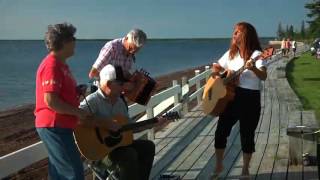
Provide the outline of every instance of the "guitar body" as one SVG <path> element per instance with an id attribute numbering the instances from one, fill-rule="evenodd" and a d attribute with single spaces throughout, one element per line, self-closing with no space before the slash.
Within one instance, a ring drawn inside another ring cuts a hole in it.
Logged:
<path id="1" fill-rule="evenodd" d="M 146 120 L 140 122 L 132 123 L 128 123 L 127 117 L 120 115 L 113 117 L 113 120 L 121 126 L 119 132 L 111 132 L 106 129 L 102 128 L 90 127 L 78 126 L 74 131 L 74 137 L 79 150 L 84 157 L 88 159 L 93 161 L 102 159 L 115 149 L 119 147 L 131 145 L 133 141 L 133 130 L 141 130 L 143 127 L 156 124 L 156 123 L 175 119 L 180 118 L 179 112 L 169 112 L 161 116 L 160 121 L 157 117 Z"/>
<path id="2" fill-rule="evenodd" d="M 234 99 L 235 95 L 235 86 L 233 85 L 227 85 L 226 88 L 226 95 L 218 100 L 218 101 L 213 109 L 210 114 L 214 116 L 218 116 L 219 115 L 223 112 L 224 112 L 225 109 L 228 103 Z"/>
<path id="3" fill-rule="evenodd" d="M 90 127 L 78 126 L 74 131 L 74 137 L 79 150 L 84 157 L 90 160 L 100 160 L 102 159 L 113 150 L 119 147 L 123 146 L 127 146 L 133 143 L 133 131 L 128 131 L 122 132 L 120 137 L 110 138 L 111 134 L 107 129 Z M 127 118 L 121 115 L 116 115 L 114 121 L 121 125 L 129 124 Z M 97 134 L 99 132 L 101 140 Z M 111 145 L 106 145 L 110 142 L 107 141 L 111 141 L 110 143 Z"/>
<path id="4" fill-rule="evenodd" d="M 220 99 L 226 96 L 227 92 L 227 90 L 224 84 L 223 83 L 223 79 L 221 78 L 216 78 L 210 77 L 205 85 L 203 94 L 202 99 L 203 100 L 202 104 L 203 110 L 205 114 L 211 114 Z"/>

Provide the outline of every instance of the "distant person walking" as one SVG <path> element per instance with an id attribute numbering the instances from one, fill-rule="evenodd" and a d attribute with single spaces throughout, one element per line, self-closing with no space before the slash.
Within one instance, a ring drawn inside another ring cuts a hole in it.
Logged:
<path id="1" fill-rule="evenodd" d="M 286 48 L 285 50 L 286 46 L 286 42 L 284 37 L 281 42 L 281 50 L 282 56 L 285 56 L 286 52 Z"/>
<path id="2" fill-rule="evenodd" d="M 290 39 L 288 38 L 285 43 L 285 47 L 286 51 L 285 55 L 288 56 L 290 51 L 291 46 Z"/>
<path id="3" fill-rule="evenodd" d="M 291 40 L 291 45 L 294 57 L 295 57 L 297 46 L 297 44 L 295 40 L 293 40 L 292 42 Z"/>

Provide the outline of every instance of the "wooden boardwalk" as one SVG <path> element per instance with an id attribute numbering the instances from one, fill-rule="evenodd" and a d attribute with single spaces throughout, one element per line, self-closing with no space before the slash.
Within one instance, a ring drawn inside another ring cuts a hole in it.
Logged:
<path id="1" fill-rule="evenodd" d="M 286 133 L 290 117 L 295 110 L 301 110 L 301 103 L 289 85 L 285 77 L 285 67 L 290 58 L 281 58 L 270 62 L 268 68 L 268 78 L 263 84 L 263 88 L 261 96 L 262 109 L 259 124 L 256 130 L 256 151 L 253 155 L 250 168 L 251 179 L 318 179 L 317 166 L 290 165 L 289 160 L 289 138 Z M 162 174 L 178 175 L 184 179 L 208 179 L 214 168 L 215 161 L 214 138 L 214 134 L 217 124 L 217 118 L 204 115 L 200 106 L 196 106 L 193 110 L 189 112 L 179 121 L 172 123 L 165 129 L 155 134 L 156 152 L 155 163 L 151 175 L 152 179 L 157 179 Z M 222 179 L 241 179 L 240 175 L 242 167 L 242 156 L 240 140 L 239 127 L 237 123 L 229 138 L 224 159 L 224 164 L 225 168 L 220 177 Z"/>

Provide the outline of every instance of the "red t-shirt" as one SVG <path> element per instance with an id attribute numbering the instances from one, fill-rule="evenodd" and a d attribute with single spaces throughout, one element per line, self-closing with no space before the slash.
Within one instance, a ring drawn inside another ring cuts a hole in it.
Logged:
<path id="1" fill-rule="evenodd" d="M 57 93 L 61 100 L 75 107 L 79 107 L 79 101 L 77 97 L 76 82 L 71 73 L 67 65 L 60 61 L 56 59 L 53 55 L 49 54 L 44 59 L 38 68 L 36 78 L 36 105 L 34 113 L 36 117 L 35 121 L 35 125 L 37 128 L 46 127 L 74 128 L 78 122 L 78 117 L 70 115 L 60 114 L 51 109 L 45 104 L 44 99 L 44 93 L 52 92 Z"/>

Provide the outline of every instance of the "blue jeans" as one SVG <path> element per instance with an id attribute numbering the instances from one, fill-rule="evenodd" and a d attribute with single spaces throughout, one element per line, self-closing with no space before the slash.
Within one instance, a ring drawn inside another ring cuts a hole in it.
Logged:
<path id="1" fill-rule="evenodd" d="M 84 180 L 84 171 L 79 151 L 77 149 L 73 136 L 73 130 L 64 128 L 37 128 L 37 131 L 41 139 L 46 147 L 48 151 L 49 159 L 49 175 L 50 179 L 55 180 Z"/>

